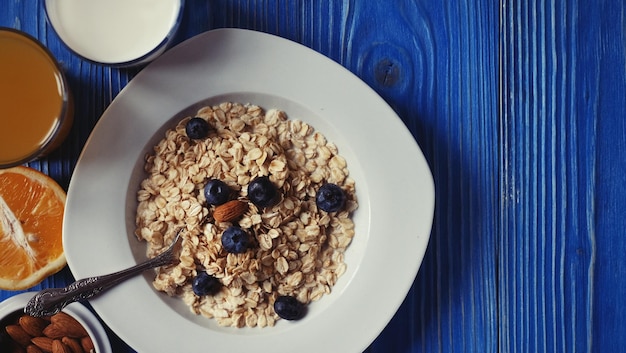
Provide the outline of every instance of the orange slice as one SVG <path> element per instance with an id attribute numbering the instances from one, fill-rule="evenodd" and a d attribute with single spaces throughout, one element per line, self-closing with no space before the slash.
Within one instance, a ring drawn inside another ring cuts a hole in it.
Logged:
<path id="1" fill-rule="evenodd" d="M 51 178 L 34 169 L 22 166 L 6 169 L 0 169 L 0 289 L 17 290 L 29 288 L 41 282 L 44 278 L 61 270 L 66 264 L 62 243 L 62 226 L 66 195 L 64 190 Z"/>

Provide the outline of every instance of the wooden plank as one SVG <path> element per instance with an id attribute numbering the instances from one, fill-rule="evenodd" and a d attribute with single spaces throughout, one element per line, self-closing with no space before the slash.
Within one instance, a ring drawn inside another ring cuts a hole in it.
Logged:
<path id="1" fill-rule="evenodd" d="M 572 232 L 566 239 L 566 230 L 581 229 L 579 222 L 590 205 L 587 201 L 575 206 L 578 188 L 585 185 L 578 171 L 590 172 L 586 161 L 576 158 L 576 146 L 587 143 L 594 135 L 577 135 L 576 114 L 570 114 L 571 95 L 565 88 L 574 85 L 570 75 L 573 57 L 560 48 L 571 45 L 569 29 L 576 26 L 555 23 L 561 18 L 570 23 L 575 20 L 575 12 L 560 8 L 557 17 L 555 3 L 510 1 L 503 6 L 502 43 L 502 129 L 503 137 L 501 177 L 503 181 L 503 230 L 500 249 L 500 286 L 501 350 L 514 352 L 539 351 L 563 351 L 575 344 L 581 344 L 575 318 L 589 314 L 574 296 L 592 280 L 586 276 L 573 275 L 572 270 L 579 270 L 591 264 L 588 259 L 575 264 L 570 261 L 572 254 L 567 245 L 572 241 L 585 242 L 590 234 L 584 232 Z M 580 301 L 584 303 L 584 294 Z"/>
<path id="2" fill-rule="evenodd" d="M 431 166 L 436 184 L 437 202 L 432 238 L 423 265 L 411 291 L 390 324 L 367 352 L 441 352 L 464 351 L 496 352 L 497 348 L 496 286 L 495 247 L 499 192 L 497 177 L 498 154 L 497 117 L 495 94 L 497 87 L 497 47 L 498 7 L 470 2 L 449 2 L 403 1 L 391 12 L 386 2 L 360 2 L 352 7 L 347 23 L 351 25 L 349 38 L 359 38 L 350 42 L 345 65 L 376 90 L 398 113 L 423 149 Z"/>
<path id="3" fill-rule="evenodd" d="M 501 319 L 500 350 L 513 352 L 542 351 L 613 351 L 623 346 L 624 310 L 619 304 L 624 295 L 624 286 L 614 284 L 616 273 L 624 274 L 624 261 L 618 259 L 625 244 L 623 238 L 616 236 L 615 217 L 624 210 L 622 172 L 617 166 L 624 163 L 624 115 L 626 99 L 624 85 L 624 3 L 620 1 L 591 2 L 581 1 L 504 1 L 502 9 L 502 35 L 501 128 L 503 137 L 501 177 L 503 181 L 502 230 L 499 259 L 500 276 L 499 315 Z"/>
<path id="4" fill-rule="evenodd" d="M 615 0 L 596 3 L 580 3 L 579 31 L 581 39 L 578 48 L 580 60 L 578 75 L 580 83 L 577 110 L 585 113 L 587 129 L 594 128 L 597 138 L 594 145 L 595 172 L 593 176 L 594 189 L 593 212 L 586 216 L 593 220 L 594 241 L 593 246 L 594 254 L 593 283 L 590 289 L 592 293 L 590 305 L 593 316 L 592 326 L 589 334 L 594 352 L 611 352 L 623 351 L 626 344 L 626 307 L 623 302 L 626 297 L 626 258 L 624 254 L 626 247 L 624 232 L 626 228 L 626 177 L 624 172 L 626 163 L 626 5 L 624 1 Z"/>

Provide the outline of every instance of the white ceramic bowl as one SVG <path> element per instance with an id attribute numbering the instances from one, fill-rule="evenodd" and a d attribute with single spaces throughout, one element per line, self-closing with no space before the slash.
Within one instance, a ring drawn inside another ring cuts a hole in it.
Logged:
<path id="1" fill-rule="evenodd" d="M 72 303 L 62 311 L 70 315 L 80 323 L 86 330 L 93 342 L 97 353 L 112 353 L 110 342 L 104 329 L 98 318 L 88 309 L 83 305 L 79 303 Z M 0 303 L 0 321 L 9 316 L 16 313 L 21 313 L 28 302 L 35 294 L 35 292 L 25 292 L 9 298 Z M 4 330 L 4 326 L 0 329 Z"/>
<path id="2" fill-rule="evenodd" d="M 262 107 L 282 109 L 291 118 L 305 121 L 333 141 L 348 164 L 351 177 L 355 180 L 359 207 L 353 216 L 356 234 L 345 254 L 346 271 L 333 287 L 332 292 L 309 306 L 307 316 L 296 322 L 281 320 L 274 327 L 242 329 L 219 327 L 215 321 L 192 313 L 182 300 L 156 291 L 153 286 L 154 272 L 130 279 L 90 302 L 103 320 L 122 340 L 139 352 L 215 352 L 246 353 L 271 349 L 273 353 L 363 352 L 384 328 L 403 301 L 415 278 L 428 244 L 435 205 L 434 183 L 427 162 L 410 132 L 391 108 L 374 91 L 344 68 L 310 49 L 286 39 L 258 32 L 238 29 L 220 29 L 203 33 L 171 49 L 141 71 L 114 100 L 99 120 L 77 163 L 68 192 L 64 225 L 64 247 L 69 267 L 77 279 L 117 271 L 145 260 L 146 246 L 135 237 L 136 191 L 143 178 L 143 158 L 164 132 L 198 104 L 216 104 L 226 101 L 257 104 Z M 91 230 L 85 237 L 86 226 Z"/>

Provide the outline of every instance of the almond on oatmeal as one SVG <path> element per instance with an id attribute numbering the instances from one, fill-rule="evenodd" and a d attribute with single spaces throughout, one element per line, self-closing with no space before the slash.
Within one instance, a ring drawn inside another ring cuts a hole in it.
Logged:
<path id="1" fill-rule="evenodd" d="M 157 290 L 182 298 L 193 313 L 217 320 L 218 325 L 238 327 L 272 327 L 279 318 L 274 311 L 273 304 L 278 296 L 292 296 L 305 303 L 317 300 L 328 293 L 347 268 L 343 254 L 355 235 L 351 214 L 358 208 L 354 181 L 350 178 L 347 161 L 338 153 L 337 147 L 312 126 L 300 120 L 288 118 L 285 112 L 275 109 L 266 111 L 255 105 L 226 102 L 200 108 L 195 115 L 208 121 L 214 129 L 205 139 L 190 140 L 185 134 L 185 124 L 191 117 L 183 119 L 167 132 L 145 159 L 146 176 L 137 192 L 136 237 L 146 242 L 148 256 L 156 256 L 171 240 L 173 229 L 185 226 L 179 264 L 157 269 L 153 285 Z M 315 203 L 316 191 L 326 182 L 335 183 L 346 192 L 345 210 L 332 214 L 319 210 Z M 248 183 L 266 175 L 278 189 L 280 200 L 267 206 L 246 202 Z M 229 254 L 223 248 L 220 240 L 222 233 L 232 224 L 247 229 L 255 245 L 243 253 Z M 221 206 L 207 206 L 202 190 L 209 179 L 218 179 L 227 184 L 236 194 L 231 201 Z M 221 281 L 223 288 L 215 295 L 199 297 L 192 292 L 192 282 L 198 270 L 205 271 Z"/>

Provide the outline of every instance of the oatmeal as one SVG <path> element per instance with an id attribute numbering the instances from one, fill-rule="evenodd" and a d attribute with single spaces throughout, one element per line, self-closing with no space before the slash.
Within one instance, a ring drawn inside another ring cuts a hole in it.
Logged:
<path id="1" fill-rule="evenodd" d="M 344 252 L 354 237 L 354 224 L 350 216 L 357 207 L 354 181 L 350 178 L 345 159 L 339 155 L 337 147 L 309 125 L 299 120 L 289 119 L 284 112 L 277 110 L 264 110 L 258 106 L 235 103 L 223 103 L 217 106 L 203 107 L 194 115 L 208 121 L 210 130 L 205 138 L 190 138 L 186 131 L 189 116 L 166 132 L 164 137 L 146 157 L 145 170 L 149 176 L 142 181 L 138 196 L 135 236 L 147 243 L 147 255 L 152 257 L 164 250 L 171 242 L 180 227 L 183 238 L 178 264 L 159 268 L 152 285 L 158 290 L 182 299 L 194 313 L 215 319 L 220 326 L 249 327 L 273 326 L 279 317 L 273 308 L 277 298 L 289 296 L 306 305 L 329 293 L 339 277 L 346 271 Z M 214 217 L 214 212 L 219 207 L 208 203 L 204 190 L 210 180 L 223 182 L 232 192 L 230 198 L 246 204 L 235 219 Z M 316 205 L 317 192 L 324 184 L 334 184 L 345 192 L 345 205 L 337 211 L 327 212 Z M 259 206 L 248 193 L 250 184 L 267 176 L 278 194 L 271 204 Z M 236 252 L 225 250 L 223 234 L 234 226 L 250 235 L 250 244 Z M 217 279 L 220 287 L 206 295 L 198 295 L 193 283 L 201 275 Z"/>

